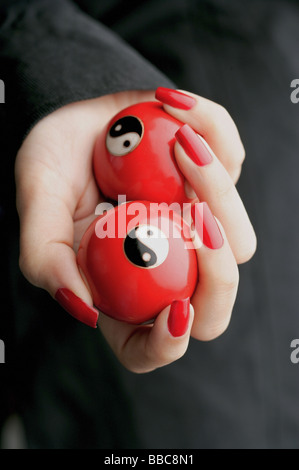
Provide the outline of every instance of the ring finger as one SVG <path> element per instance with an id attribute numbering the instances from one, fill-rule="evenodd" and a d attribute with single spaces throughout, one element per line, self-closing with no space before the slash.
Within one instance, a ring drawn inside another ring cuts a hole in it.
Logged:
<path id="1" fill-rule="evenodd" d="M 235 257 L 239 264 L 248 261 L 254 254 L 256 247 L 256 236 L 242 201 L 234 184 L 230 176 L 227 171 L 208 145 L 189 125 L 185 124 L 176 134 L 175 155 L 178 164 L 185 177 L 195 192 L 199 200 L 207 202 L 214 215 L 221 221 Z"/>

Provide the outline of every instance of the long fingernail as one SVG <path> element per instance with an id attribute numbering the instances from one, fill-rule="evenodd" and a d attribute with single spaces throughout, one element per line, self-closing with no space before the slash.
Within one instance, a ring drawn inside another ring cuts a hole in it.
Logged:
<path id="1" fill-rule="evenodd" d="M 190 110 L 195 106 L 196 102 L 195 98 L 192 97 L 176 90 L 162 87 L 158 87 L 155 95 L 156 99 L 160 101 L 164 104 L 169 105 L 176 108 L 184 110 Z"/>
<path id="2" fill-rule="evenodd" d="M 216 220 L 206 202 L 196 203 L 191 207 L 191 214 L 195 227 L 196 231 L 201 239 L 205 246 L 211 249 L 219 249 L 223 246 L 224 242 L 222 235 Z"/>
<path id="3" fill-rule="evenodd" d="M 187 124 L 186 124 L 177 131 L 175 135 L 178 142 L 182 146 L 186 153 L 195 164 L 199 166 L 205 166 L 209 164 L 213 161 L 213 158 L 207 147 L 197 133 Z"/>
<path id="4" fill-rule="evenodd" d="M 188 329 L 190 312 L 190 300 L 188 297 L 187 299 L 174 301 L 171 305 L 170 312 L 168 318 L 168 327 L 169 331 L 173 337 L 179 337 L 184 335 Z"/>
<path id="5" fill-rule="evenodd" d="M 66 288 L 59 288 L 56 293 L 55 298 L 58 302 L 68 313 L 81 322 L 93 328 L 97 328 L 97 323 L 99 312 L 94 308 L 90 306 L 68 289 Z"/>

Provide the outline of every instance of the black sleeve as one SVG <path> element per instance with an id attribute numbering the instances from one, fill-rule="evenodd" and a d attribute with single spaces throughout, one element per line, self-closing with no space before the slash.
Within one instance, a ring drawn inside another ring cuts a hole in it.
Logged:
<path id="1" fill-rule="evenodd" d="M 168 79 L 109 29 L 80 10 L 77 5 L 68 0 L 0 0 L 0 77 L 5 83 L 5 103 L 0 112 L 5 115 L 5 137 L 18 148 L 24 137 L 38 120 L 59 107 L 68 103 L 126 90 L 139 90 L 154 89 L 158 86 L 170 86 Z"/>

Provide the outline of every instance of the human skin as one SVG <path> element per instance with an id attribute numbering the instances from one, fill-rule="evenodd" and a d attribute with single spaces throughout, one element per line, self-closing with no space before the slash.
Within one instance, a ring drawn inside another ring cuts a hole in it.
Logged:
<path id="1" fill-rule="evenodd" d="M 256 247 L 256 237 L 245 209 L 236 189 L 235 184 L 239 177 L 245 153 L 237 128 L 227 111 L 217 104 L 191 93 L 182 92 L 192 98 L 192 108 L 183 109 L 163 103 L 165 111 L 188 125 L 205 139 L 210 147 L 211 157 L 204 165 L 200 165 L 190 158 L 190 147 L 184 138 L 178 136 L 175 146 L 175 158 L 189 186 L 200 201 L 204 201 L 209 213 L 209 230 L 220 233 L 223 242 L 214 247 L 204 243 L 196 250 L 199 269 L 199 282 L 189 305 L 189 298 L 184 302 L 175 302 L 160 313 L 153 324 L 140 326 L 126 324 L 108 317 L 95 309 L 89 289 L 79 271 L 76 260 L 76 254 L 81 239 L 86 229 L 95 217 L 95 208 L 103 199 L 95 182 L 92 169 L 92 158 L 95 139 L 115 114 L 131 104 L 155 99 L 155 92 L 120 92 L 98 98 L 69 104 L 52 113 L 37 123 L 23 142 L 16 159 L 15 172 L 17 195 L 17 207 L 20 219 L 20 267 L 25 277 L 34 285 L 47 290 L 52 297 L 60 301 L 69 312 L 80 320 L 80 312 L 84 312 L 84 322 L 93 326 L 98 326 L 121 363 L 130 370 L 137 373 L 148 372 L 179 359 L 186 351 L 190 336 L 203 341 L 211 340 L 222 334 L 229 324 L 238 289 L 238 264 L 248 261 L 254 254 Z M 69 298 L 63 298 L 58 292 L 70 293 Z M 75 301 L 77 311 L 72 312 Z"/>

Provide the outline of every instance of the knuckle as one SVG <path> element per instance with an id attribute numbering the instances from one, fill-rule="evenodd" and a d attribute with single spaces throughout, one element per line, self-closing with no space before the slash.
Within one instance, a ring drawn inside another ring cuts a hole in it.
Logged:
<path id="1" fill-rule="evenodd" d="M 225 319 L 225 321 L 213 323 L 208 325 L 207 326 L 202 332 L 201 335 L 201 340 L 207 342 L 212 341 L 218 338 L 225 333 L 226 329 L 227 330 L 230 323 L 230 316 L 229 319 Z"/>
<path id="2" fill-rule="evenodd" d="M 153 367 L 147 367 L 143 365 L 145 364 L 132 364 L 129 362 L 125 361 L 120 358 L 119 359 L 120 363 L 130 372 L 138 375 L 143 374 L 154 371 L 156 369 Z"/>
<path id="3" fill-rule="evenodd" d="M 234 145 L 235 150 L 233 154 L 233 158 L 234 166 L 239 166 L 243 164 L 245 160 L 246 156 L 246 152 L 240 136 L 236 125 L 232 117 L 226 108 L 220 104 L 214 102 L 214 107 L 211 114 L 211 120 L 210 124 L 211 128 L 215 133 L 220 129 L 224 129 L 226 133 L 232 137 L 231 141 Z"/>
<path id="4" fill-rule="evenodd" d="M 237 171 L 241 172 L 242 166 L 244 163 L 246 156 L 245 150 L 240 140 L 240 145 L 239 142 L 231 158 L 230 166 L 230 170 L 233 172 L 237 172 Z"/>
<path id="5" fill-rule="evenodd" d="M 228 170 L 232 180 L 235 185 L 238 181 L 241 175 L 242 169 L 242 165 L 241 165 L 236 168 L 232 168 Z"/>
<path id="6" fill-rule="evenodd" d="M 229 113 L 226 108 L 222 105 L 218 103 L 215 103 L 215 109 L 216 115 L 217 115 L 219 119 L 224 120 L 229 120 L 231 121 L 232 119 Z"/>
<path id="7" fill-rule="evenodd" d="M 19 266 L 20 270 L 26 279 L 32 278 L 31 277 L 30 273 L 31 271 L 29 267 L 28 259 L 21 251 L 19 258 Z"/>
<path id="8" fill-rule="evenodd" d="M 36 276 L 36 267 L 34 262 L 32 259 L 32 257 L 27 254 L 26 253 L 25 255 L 23 251 L 20 252 L 19 261 L 19 268 L 24 277 L 32 284 L 38 287 L 38 283 L 36 282 L 36 278 L 38 278 L 38 276 Z"/>
<path id="9" fill-rule="evenodd" d="M 239 282 L 239 278 L 236 277 L 238 276 L 232 277 L 228 277 L 224 279 L 222 279 L 221 290 L 222 293 L 227 296 L 235 293 L 238 288 Z"/>
<path id="10" fill-rule="evenodd" d="M 242 143 L 241 142 L 242 149 L 241 147 L 240 156 L 240 164 L 242 165 L 244 162 L 246 158 L 246 152 L 244 147 Z"/>
<path id="11" fill-rule="evenodd" d="M 219 295 L 231 296 L 233 294 L 237 291 L 239 283 L 239 271 L 237 265 L 236 263 L 234 269 L 222 270 L 218 280 L 218 286 L 217 290 Z"/>
<path id="12" fill-rule="evenodd" d="M 215 102 L 214 114 L 213 112 L 214 116 L 213 122 L 214 120 L 215 127 L 219 128 L 220 126 L 223 128 L 230 130 L 234 128 L 235 128 L 235 124 L 230 114 L 226 108 L 220 104 L 216 103 Z"/>
<path id="13" fill-rule="evenodd" d="M 230 152 L 222 162 L 224 166 L 229 174 L 233 182 L 237 181 L 241 174 L 243 165 L 245 158 L 245 153 L 241 150 L 237 149 L 236 151 L 232 152 Z"/>
<path id="14" fill-rule="evenodd" d="M 247 239 L 246 245 L 242 247 L 242 248 L 236 257 L 236 260 L 238 264 L 242 264 L 247 262 L 255 255 L 257 248 L 257 239 L 255 233 L 253 233 L 249 239 L 248 241 Z"/>
<path id="15" fill-rule="evenodd" d="M 216 192 L 216 196 L 218 200 L 222 201 L 231 200 L 232 196 L 234 195 L 235 189 L 235 188 L 229 176 L 223 180 L 217 186 L 214 190 Z"/>
<path id="16" fill-rule="evenodd" d="M 152 365 L 153 368 L 158 368 L 172 363 L 181 358 L 185 353 L 187 348 L 186 341 L 184 340 L 181 342 L 176 341 L 176 344 L 172 346 L 169 345 L 165 347 L 161 348 L 161 345 L 152 348 L 152 350 L 148 352 L 148 354 L 146 362 Z"/>
<path id="17" fill-rule="evenodd" d="M 231 120 L 230 116 L 227 110 L 221 105 L 215 102 L 210 102 L 206 109 L 206 121 L 207 129 L 208 127 L 210 133 L 215 132 L 217 132 L 219 128 L 222 128 L 224 124 L 226 128 L 227 127 L 227 123 Z"/>

